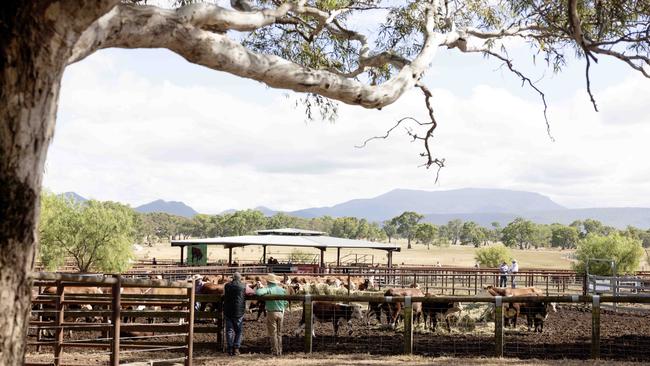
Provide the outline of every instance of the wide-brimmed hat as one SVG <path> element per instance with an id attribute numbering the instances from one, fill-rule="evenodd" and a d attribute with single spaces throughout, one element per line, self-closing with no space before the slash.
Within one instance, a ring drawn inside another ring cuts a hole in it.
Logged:
<path id="1" fill-rule="evenodd" d="M 272 283 L 276 284 L 280 283 L 280 278 L 274 274 L 268 274 L 266 278 L 266 280 L 268 283 Z"/>

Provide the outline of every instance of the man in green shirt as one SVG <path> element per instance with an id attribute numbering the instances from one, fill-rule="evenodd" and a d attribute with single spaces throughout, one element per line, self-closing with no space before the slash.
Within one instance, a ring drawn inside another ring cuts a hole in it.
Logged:
<path id="1" fill-rule="evenodd" d="M 268 335 L 271 339 L 272 351 L 277 356 L 281 356 L 282 352 L 282 328 L 284 311 L 287 306 L 287 301 L 281 300 L 270 300 L 265 302 L 267 313 L 266 319 Z M 286 291 L 279 285 L 280 281 L 278 277 L 273 274 L 269 274 L 267 277 L 267 287 L 258 289 L 255 295 L 285 295 Z"/>

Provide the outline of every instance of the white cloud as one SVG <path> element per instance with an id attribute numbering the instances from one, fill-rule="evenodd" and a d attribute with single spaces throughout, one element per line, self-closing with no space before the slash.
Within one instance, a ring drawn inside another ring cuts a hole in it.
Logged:
<path id="1" fill-rule="evenodd" d="M 118 53 L 101 52 L 69 68 L 64 79 L 57 131 L 46 164 L 45 185 L 56 192 L 74 191 L 87 196 L 139 204 L 159 198 L 181 200 L 202 212 L 214 213 L 230 208 L 245 208 L 260 205 L 287 210 L 334 204 L 348 199 L 374 196 L 394 188 L 447 189 L 466 187 L 510 188 L 536 191 L 550 196 L 566 206 L 650 206 L 650 172 L 645 161 L 649 151 L 646 141 L 650 133 L 650 117 L 647 113 L 647 85 L 635 78 L 623 79 L 620 83 L 598 91 L 603 114 L 594 113 L 580 89 L 572 99 L 553 105 L 549 111 L 555 143 L 549 140 L 538 100 L 521 98 L 522 90 L 476 83 L 469 94 L 434 88 L 434 105 L 439 124 L 432 149 L 436 155 L 448 159 L 439 183 L 434 185 L 435 171 L 419 168 L 422 144 L 412 143 L 401 128 L 388 139 L 372 141 L 363 149 L 354 148 L 368 137 L 384 134 L 398 118 L 411 115 L 424 121 L 427 115 L 419 91 L 410 91 L 401 101 L 378 112 L 342 105 L 339 120 L 333 124 L 325 122 L 305 123 L 303 115 L 282 93 L 248 81 L 240 81 L 247 87 L 231 88 L 232 80 L 205 69 L 175 64 L 171 72 L 157 77 L 139 75 Z M 183 82 L 185 74 L 188 80 L 207 79 L 225 82 L 213 84 L 193 81 Z M 633 124 L 614 121 L 611 115 L 638 122 Z"/>

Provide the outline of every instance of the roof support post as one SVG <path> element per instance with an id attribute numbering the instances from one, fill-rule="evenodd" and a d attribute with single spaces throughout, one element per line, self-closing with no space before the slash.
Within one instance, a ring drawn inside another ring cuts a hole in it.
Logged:
<path id="1" fill-rule="evenodd" d="M 339 247 L 337 247 L 337 267 L 341 266 L 340 265 L 340 252 L 341 248 Z"/>
<path id="2" fill-rule="evenodd" d="M 325 248 L 319 248 L 320 250 L 320 272 L 325 272 L 325 265 L 324 256 Z"/>
<path id="3" fill-rule="evenodd" d="M 180 246 L 180 264 L 183 265 L 184 261 L 184 246 Z"/>
<path id="4" fill-rule="evenodd" d="M 264 245 L 263 246 L 263 250 L 262 263 L 265 264 L 267 263 L 266 254 L 266 247 L 268 246 Z"/>
<path id="5" fill-rule="evenodd" d="M 393 262 L 392 259 L 393 252 L 392 250 L 388 250 L 387 255 L 388 259 L 387 263 L 387 267 L 391 268 L 393 264 L 391 263 Z"/>
<path id="6" fill-rule="evenodd" d="M 232 249 L 234 248 L 230 247 L 228 248 L 229 252 L 228 261 L 228 265 L 231 266 L 232 264 Z"/>

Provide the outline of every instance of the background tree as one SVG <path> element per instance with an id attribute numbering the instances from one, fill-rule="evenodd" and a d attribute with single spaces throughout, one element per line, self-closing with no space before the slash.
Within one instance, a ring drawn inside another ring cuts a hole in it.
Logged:
<path id="1" fill-rule="evenodd" d="M 503 245 L 499 244 L 500 245 L 495 245 L 478 249 L 475 253 L 475 257 L 476 262 L 480 264 L 481 267 L 496 268 L 503 262 L 509 263 L 512 257 L 512 255 L 509 249 Z"/>
<path id="2" fill-rule="evenodd" d="M 501 241 L 501 234 L 502 228 L 500 223 L 495 221 L 491 223 L 491 227 L 489 239 L 491 241 L 494 243 Z"/>
<path id="3" fill-rule="evenodd" d="M 127 269 L 133 256 L 133 247 L 135 231 L 134 221 L 135 213 L 127 206 L 112 202 L 102 202 L 90 200 L 80 204 L 49 193 L 44 193 L 42 198 L 43 218 L 39 226 L 39 235 L 41 243 L 41 259 L 46 268 L 53 270 L 65 263 L 66 258 L 71 258 L 80 272 L 88 272 L 92 270 L 111 272 L 121 272 Z"/>
<path id="4" fill-rule="evenodd" d="M 632 273 L 638 269 L 641 257 L 644 253 L 643 249 L 639 240 L 619 235 L 618 232 L 607 236 L 602 236 L 591 234 L 579 242 L 575 255 L 578 261 L 574 265 L 574 269 L 583 274 L 586 270 L 586 266 L 589 259 L 600 259 L 613 260 L 616 264 L 617 274 L 623 274 Z M 606 275 L 611 275 L 611 269 L 608 263 L 592 263 L 588 271 L 593 274 Z"/>
<path id="5" fill-rule="evenodd" d="M 391 239 L 397 235 L 397 226 L 394 220 L 386 220 L 388 221 L 384 221 L 382 228 L 388 239 L 389 243 L 391 243 Z"/>
<path id="6" fill-rule="evenodd" d="M 171 1 L 168 9 L 147 5 L 145 1 L 73 1 L 53 0 L 13 1 L 5 2 L 0 13 L 0 124 L 0 240 L 0 294 L 17 301 L 0 303 L 0 355 L 0 365 L 22 365 L 25 349 L 26 321 L 30 307 L 31 282 L 26 274 L 32 269 L 36 246 L 35 231 L 39 215 L 38 204 L 47 149 L 53 135 L 61 80 L 66 66 L 82 59 L 103 48 L 162 48 L 171 50 L 190 62 L 264 83 L 270 87 L 305 93 L 305 105 L 308 118 L 319 112 L 326 118 L 335 115 L 336 105 L 333 100 L 374 109 L 387 106 L 416 86 L 424 96 L 428 120 L 402 119 L 400 123 L 412 123 L 408 130 L 412 140 L 422 142 L 424 165 L 442 167 L 445 161 L 431 155 L 429 142 L 437 125 L 431 104 L 431 94 L 421 79 L 438 51 L 450 50 L 465 53 L 478 53 L 503 63 L 514 75 L 540 95 L 546 113 L 546 98 L 532 81 L 518 70 L 508 55 L 506 38 L 527 40 L 532 55 L 541 54 L 553 71 L 560 71 L 570 55 L 584 58 L 587 93 L 595 108 L 595 100 L 589 85 L 590 65 L 600 57 L 620 61 L 649 78 L 650 52 L 646 30 L 650 19 L 650 5 L 645 1 L 612 0 L 607 2 L 574 0 L 560 1 L 466 1 L 416 0 L 400 2 L 373 0 L 327 1 L 302 0 L 288 2 L 261 0 L 231 0 L 231 8 L 182 0 Z M 366 17 L 380 22 L 364 34 L 351 24 Z M 368 12 L 385 11 L 379 16 Z"/>
<path id="7" fill-rule="evenodd" d="M 412 211 L 407 211 L 393 219 L 397 227 L 397 233 L 401 235 L 402 237 L 407 239 L 407 249 L 412 249 L 411 242 L 415 237 L 416 229 L 419 222 L 424 216 Z"/>
<path id="8" fill-rule="evenodd" d="M 560 247 L 561 249 L 565 249 L 574 248 L 578 242 L 579 238 L 578 230 L 573 226 L 567 226 L 559 224 L 552 224 L 551 227 L 551 243 L 553 247 Z"/>
<path id="9" fill-rule="evenodd" d="M 509 223 L 506 227 L 502 229 L 502 240 L 505 245 L 510 247 L 517 246 L 521 249 L 529 248 L 534 239 L 535 231 L 535 224 L 529 220 L 521 218 L 516 218 L 515 220 Z"/>
<path id="10" fill-rule="evenodd" d="M 468 221 L 463 223 L 460 232 L 460 242 L 464 245 L 471 244 L 477 247 L 485 240 L 484 233 L 481 229 L 479 225 L 472 221 Z"/>
<path id="11" fill-rule="evenodd" d="M 438 231 L 436 226 L 432 224 L 428 223 L 418 223 L 416 229 L 415 237 L 418 242 L 426 245 L 428 250 L 430 249 L 430 245 L 434 242 L 437 236 Z"/>
<path id="12" fill-rule="evenodd" d="M 455 219 L 450 221 L 446 225 L 445 231 L 447 235 L 448 240 L 454 245 L 458 244 L 460 238 L 463 222 L 459 219 Z"/>

